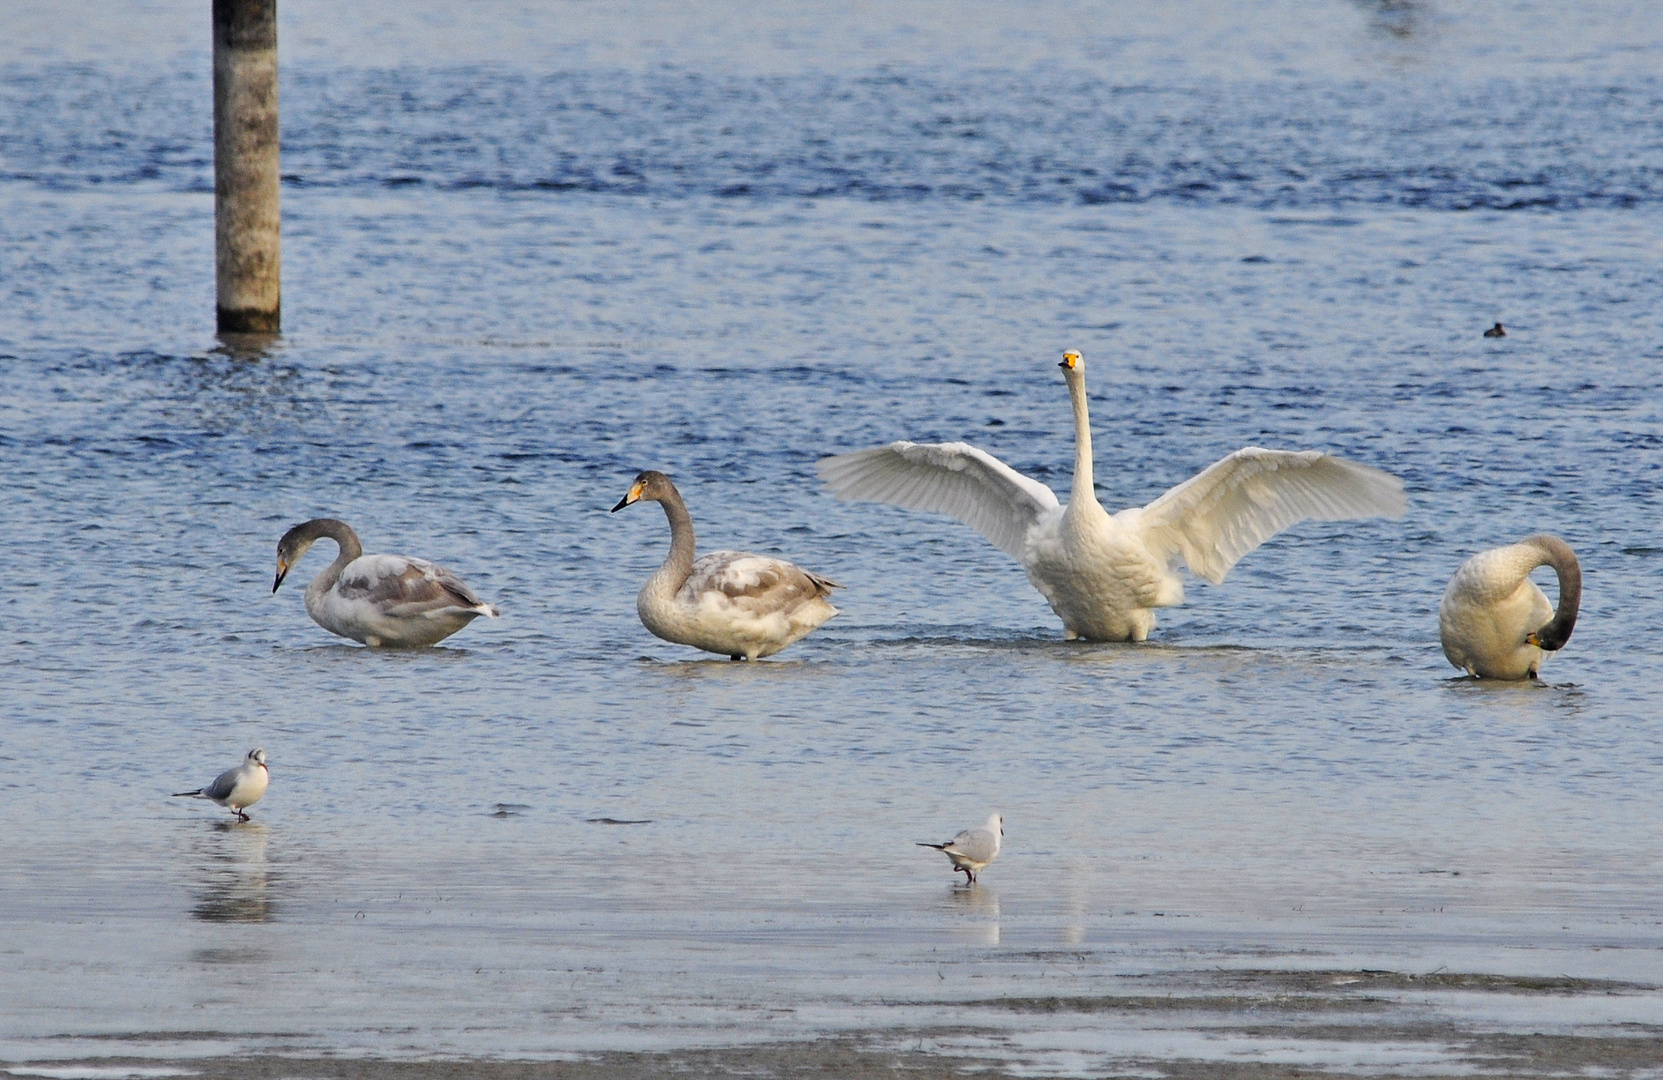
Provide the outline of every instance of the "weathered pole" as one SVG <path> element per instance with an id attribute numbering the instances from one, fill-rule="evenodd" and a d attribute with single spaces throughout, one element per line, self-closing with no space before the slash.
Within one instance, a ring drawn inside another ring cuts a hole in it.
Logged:
<path id="1" fill-rule="evenodd" d="M 276 0 L 212 0 L 214 87 L 215 224 L 217 326 L 220 333 L 277 334 L 280 330 L 280 174 Z"/>

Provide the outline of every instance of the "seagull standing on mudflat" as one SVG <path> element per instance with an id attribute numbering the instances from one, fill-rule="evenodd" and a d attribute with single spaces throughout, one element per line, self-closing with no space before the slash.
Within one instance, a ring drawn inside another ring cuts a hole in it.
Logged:
<path id="1" fill-rule="evenodd" d="M 227 808 L 241 821 L 250 820 L 244 810 L 260 800 L 266 791 L 269 780 L 265 751 L 259 747 L 248 752 L 243 763 L 222 773 L 209 785 L 192 791 L 175 793 L 173 797 L 194 797 L 207 799 Z"/>
<path id="2" fill-rule="evenodd" d="M 977 882 L 977 874 L 996 858 L 1000 851 L 1003 832 L 1001 814 L 993 813 L 982 826 L 964 829 L 946 843 L 915 842 L 919 845 L 942 851 L 950 859 L 955 872 L 962 871 L 966 876 L 966 886 Z"/>

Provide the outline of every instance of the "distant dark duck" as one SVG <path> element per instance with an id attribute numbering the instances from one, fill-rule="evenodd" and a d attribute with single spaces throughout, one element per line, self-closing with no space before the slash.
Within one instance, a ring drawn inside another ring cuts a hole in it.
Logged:
<path id="1" fill-rule="evenodd" d="M 1476 677 L 1516 680 L 1536 677 L 1545 652 L 1557 651 L 1568 642 L 1576 621 L 1582 589 L 1580 567 L 1575 553 L 1560 537 L 1539 533 L 1518 543 L 1477 553 L 1462 564 L 1449 583 L 1439 607 L 1440 636 L 1444 652 L 1453 665 Z M 1557 610 L 1550 606 L 1544 592 L 1529 579 L 1531 571 L 1543 565 L 1552 566 L 1558 577 L 1559 591 Z"/>
<path id="2" fill-rule="evenodd" d="M 307 521 L 288 530 L 279 541 L 274 594 L 290 570 L 319 538 L 335 540 L 339 556 L 308 585 L 304 595 L 306 609 L 315 622 L 331 632 L 374 647 L 428 647 L 458 631 L 478 616 L 498 617 L 498 610 L 480 599 L 461 579 L 449 570 L 422 559 L 397 555 L 364 555 L 357 534 L 343 521 L 325 518 Z"/>
<path id="3" fill-rule="evenodd" d="M 1490 338 L 1498 338 L 1507 336 L 1505 329 L 1501 323 L 1497 322 L 1489 329 L 1484 332 L 1483 336 Z"/>
<path id="4" fill-rule="evenodd" d="M 659 501 L 671 528 L 671 549 L 662 566 L 641 589 L 637 598 L 638 615 L 646 628 L 661 639 L 746 661 L 778 653 L 838 613 L 827 599 L 837 583 L 778 558 L 723 550 L 695 559 L 695 536 L 690 512 L 668 475 L 651 470 L 639 473 L 613 513 L 639 501 Z"/>

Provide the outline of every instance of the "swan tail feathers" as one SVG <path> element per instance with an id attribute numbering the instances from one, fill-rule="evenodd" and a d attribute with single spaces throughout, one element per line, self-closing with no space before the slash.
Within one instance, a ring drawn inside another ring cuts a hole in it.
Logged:
<path id="1" fill-rule="evenodd" d="M 825 597 L 830 595 L 831 590 L 845 587 L 840 583 L 816 573 L 803 571 L 805 577 L 814 585 L 820 596 Z"/>

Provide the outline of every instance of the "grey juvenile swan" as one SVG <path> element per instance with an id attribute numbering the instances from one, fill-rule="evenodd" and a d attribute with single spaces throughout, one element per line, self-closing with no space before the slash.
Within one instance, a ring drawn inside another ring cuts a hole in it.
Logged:
<path id="1" fill-rule="evenodd" d="M 1406 507 L 1401 480 L 1385 472 L 1320 452 L 1243 447 L 1147 504 L 1110 515 L 1096 499 L 1083 358 L 1071 349 L 1060 362 L 1073 405 L 1076 447 L 1071 499 L 1065 508 L 1047 486 L 1020 474 L 986 452 L 964 443 L 920 444 L 904 441 L 821 459 L 819 473 L 836 495 L 947 514 L 967 524 L 1023 564 L 1029 579 L 1062 619 L 1066 637 L 1111 641 L 1144 641 L 1155 623 L 1154 608 L 1182 603 L 1185 592 L 1174 567 L 1181 558 L 1194 574 L 1219 584 L 1238 560 L 1277 533 L 1304 519 L 1335 520 L 1401 515 Z"/>
<path id="2" fill-rule="evenodd" d="M 318 539 L 333 539 L 339 547 L 337 558 L 313 579 L 305 591 L 305 607 L 314 621 L 329 631 L 373 647 L 427 647 L 462 629 L 477 616 L 498 617 L 498 609 L 482 601 L 456 574 L 427 560 L 399 555 L 363 554 L 358 536 L 344 521 L 319 517 L 289 529 L 278 543 L 276 576 L 272 590 L 275 594 L 290 570 Z"/>
<path id="3" fill-rule="evenodd" d="M 1511 545 L 1480 552 L 1464 562 L 1451 579 L 1438 609 L 1442 649 L 1451 664 L 1476 677 L 1515 680 L 1537 677 L 1544 653 L 1558 650 L 1568 642 L 1577 618 L 1581 594 L 1581 574 L 1578 559 L 1566 542 L 1551 534 L 1537 534 Z M 1560 583 L 1557 610 L 1550 605 L 1543 591 L 1530 580 L 1530 572 L 1543 565 L 1553 567 Z"/>
<path id="4" fill-rule="evenodd" d="M 641 621 L 657 638 L 748 661 L 773 654 L 802 638 L 838 612 L 826 599 L 837 583 L 776 558 L 732 551 L 713 552 L 695 560 L 695 537 L 692 519 L 682 498 L 669 477 L 659 471 L 642 471 L 612 513 L 641 500 L 660 502 L 671 528 L 671 549 L 662 566 L 638 592 L 637 607 Z"/>

